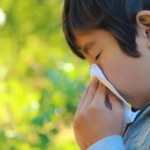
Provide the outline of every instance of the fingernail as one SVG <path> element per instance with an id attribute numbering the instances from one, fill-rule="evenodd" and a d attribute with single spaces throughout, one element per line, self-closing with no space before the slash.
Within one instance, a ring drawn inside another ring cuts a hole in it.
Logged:
<path id="1" fill-rule="evenodd" d="M 92 81 L 97 81 L 98 80 L 95 76 L 94 78 L 93 76 Z"/>
<path id="2" fill-rule="evenodd" d="M 99 86 L 102 88 L 106 88 L 106 86 L 101 82 L 99 82 Z"/>
<path id="3" fill-rule="evenodd" d="M 91 78 L 94 79 L 98 79 L 95 77 Z"/>

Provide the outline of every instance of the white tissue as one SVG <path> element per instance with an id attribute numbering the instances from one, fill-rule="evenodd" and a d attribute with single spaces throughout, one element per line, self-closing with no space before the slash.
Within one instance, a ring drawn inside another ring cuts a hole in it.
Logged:
<path id="1" fill-rule="evenodd" d="M 91 77 L 95 77 L 99 79 L 108 89 L 112 92 L 121 100 L 123 104 L 124 114 L 124 124 L 130 123 L 133 122 L 133 121 L 136 116 L 138 112 L 135 112 L 135 113 L 131 111 L 131 107 L 124 99 L 115 89 L 111 84 L 106 78 L 99 67 L 95 64 L 92 64 L 90 68 L 90 73 Z"/>

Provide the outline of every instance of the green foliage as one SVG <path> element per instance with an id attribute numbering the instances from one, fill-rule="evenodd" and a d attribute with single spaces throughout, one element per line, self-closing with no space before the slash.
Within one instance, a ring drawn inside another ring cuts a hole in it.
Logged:
<path id="1" fill-rule="evenodd" d="M 85 83 L 89 80 L 87 64 L 84 61 L 80 60 L 73 55 L 67 45 L 64 38 L 61 27 L 61 17 L 63 1 L 59 0 L 33 0 L 29 1 L 13 0 L 0 1 L 0 6 L 6 15 L 6 21 L 4 25 L 0 24 L 0 98 L 1 102 L 0 115 L 0 149 L 5 150 L 71 150 L 76 150 L 78 149 L 73 137 L 70 127 L 81 94 L 85 87 Z"/>

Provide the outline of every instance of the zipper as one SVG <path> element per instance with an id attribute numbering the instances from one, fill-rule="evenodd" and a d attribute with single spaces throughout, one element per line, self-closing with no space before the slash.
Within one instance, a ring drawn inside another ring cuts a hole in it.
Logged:
<path id="1" fill-rule="evenodd" d="M 129 123 L 129 125 L 128 123 L 123 131 L 122 136 L 123 138 L 124 136 L 127 131 L 129 127 L 132 123 Z"/>

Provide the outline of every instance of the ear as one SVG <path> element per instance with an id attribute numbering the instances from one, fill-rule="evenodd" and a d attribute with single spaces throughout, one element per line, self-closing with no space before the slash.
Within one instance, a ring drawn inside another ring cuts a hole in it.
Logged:
<path id="1" fill-rule="evenodd" d="M 148 47 L 150 50 L 150 11 L 146 10 L 142 10 L 144 11 L 140 11 L 136 16 L 136 22 L 139 33 L 140 35 L 141 33 L 141 35 L 146 41 Z"/>

